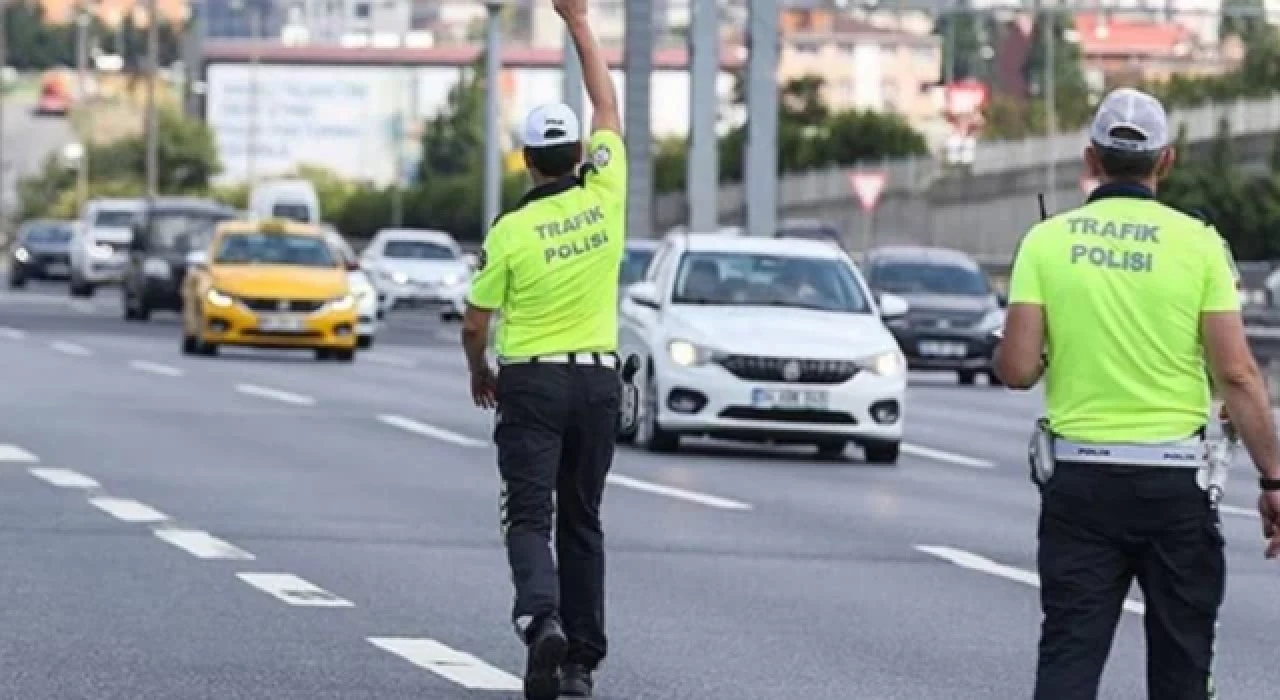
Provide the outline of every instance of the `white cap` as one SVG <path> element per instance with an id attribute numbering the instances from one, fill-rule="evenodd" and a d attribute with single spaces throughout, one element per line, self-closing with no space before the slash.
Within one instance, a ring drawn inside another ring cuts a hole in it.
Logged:
<path id="1" fill-rule="evenodd" d="M 1135 152 L 1150 152 L 1162 150 L 1170 145 L 1169 123 L 1165 109 L 1156 98 L 1146 93 L 1130 88 L 1120 88 L 1109 93 L 1100 103 L 1090 129 L 1090 138 L 1093 143 L 1103 148 Z"/>
<path id="2" fill-rule="evenodd" d="M 553 103 L 536 107 L 528 115 L 525 121 L 523 131 L 523 145 L 528 148 L 542 148 L 580 142 L 581 134 L 579 120 L 570 107 L 562 103 Z"/>

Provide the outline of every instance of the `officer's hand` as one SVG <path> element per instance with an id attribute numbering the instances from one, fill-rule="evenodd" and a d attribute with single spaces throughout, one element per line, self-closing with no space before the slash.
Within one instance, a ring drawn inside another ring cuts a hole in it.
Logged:
<path id="1" fill-rule="evenodd" d="M 555 9 L 560 16 L 567 21 L 573 19 L 581 19 L 587 17 L 587 0 L 552 0 Z"/>
<path id="2" fill-rule="evenodd" d="M 494 408 L 497 402 L 496 395 L 496 380 L 491 370 L 487 366 L 478 371 L 473 371 L 470 376 L 471 384 L 471 393 L 476 406 L 486 409 Z"/>
<path id="3" fill-rule="evenodd" d="M 1264 537 L 1268 540 L 1266 551 L 1266 558 L 1273 559 L 1280 555 L 1280 492 L 1274 491 L 1262 491 L 1259 500 L 1259 512 L 1262 523 Z"/>

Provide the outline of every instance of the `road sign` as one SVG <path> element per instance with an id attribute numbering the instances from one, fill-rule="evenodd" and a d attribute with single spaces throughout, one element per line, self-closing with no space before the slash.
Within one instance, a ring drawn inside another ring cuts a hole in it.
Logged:
<path id="1" fill-rule="evenodd" d="M 1080 186 L 1083 193 L 1087 196 L 1092 193 L 1092 191 L 1098 187 L 1099 183 L 1098 179 L 1087 175 L 1083 175 L 1080 180 Z"/>
<path id="2" fill-rule="evenodd" d="M 849 174 L 851 183 L 863 209 L 867 211 L 873 211 L 883 190 L 887 177 L 884 172 L 855 172 Z"/>

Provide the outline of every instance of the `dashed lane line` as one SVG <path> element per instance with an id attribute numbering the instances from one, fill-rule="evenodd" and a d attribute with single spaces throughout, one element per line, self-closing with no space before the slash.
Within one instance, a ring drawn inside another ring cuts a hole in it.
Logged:
<path id="1" fill-rule="evenodd" d="M 323 607 L 344 608 L 355 607 L 353 603 L 323 589 L 293 574 L 275 573 L 239 572 L 235 575 L 244 582 L 290 605 L 309 607 Z"/>
<path id="2" fill-rule="evenodd" d="M 606 478 L 609 483 L 629 489 L 695 503 L 719 509 L 741 511 L 750 510 L 754 507 L 747 503 L 721 497 L 645 481 L 618 474 L 611 474 Z"/>
<path id="3" fill-rule="evenodd" d="M 203 531 L 174 528 L 161 528 L 154 531 L 156 537 L 200 559 L 209 560 L 255 560 L 255 555 L 232 544 Z"/>
<path id="4" fill-rule="evenodd" d="M 77 312 L 84 314 L 93 314 L 97 312 L 97 306 L 93 302 L 77 300 L 70 302 L 70 307 Z"/>
<path id="5" fill-rule="evenodd" d="M 380 364 L 407 369 L 416 367 L 418 363 L 413 360 L 393 355 L 388 355 L 380 353 L 368 353 L 363 356 L 365 360 Z"/>
<path id="6" fill-rule="evenodd" d="M 235 388 L 239 393 L 289 404 L 303 406 L 315 406 L 316 400 L 311 397 L 277 389 L 250 384 L 238 384 Z"/>
<path id="7" fill-rule="evenodd" d="M 995 465 L 992 461 L 970 457 L 936 449 L 913 444 L 903 443 L 900 448 L 902 453 L 914 456 L 976 469 L 993 469 Z"/>
<path id="8" fill-rule="evenodd" d="M 1034 572 L 1004 565 L 968 551 L 945 546 L 915 545 L 916 550 L 949 562 L 963 568 L 984 573 L 1038 588 L 1040 584 L 1039 576 Z M 1125 611 L 1139 615 L 1145 615 L 1145 605 L 1140 602 L 1126 599 L 1123 605 Z"/>
<path id="9" fill-rule="evenodd" d="M 0 444 L 0 462 L 10 462 L 35 463 L 40 461 L 36 455 L 16 445 L 8 444 Z"/>
<path id="10" fill-rule="evenodd" d="M 61 353 L 73 356 L 87 356 L 92 354 L 92 351 L 85 347 L 77 344 L 63 341 L 55 341 L 50 343 L 50 347 L 54 350 Z"/>
<path id="11" fill-rule="evenodd" d="M 54 486 L 62 488 L 91 490 L 100 488 L 100 484 L 95 480 L 83 474 L 69 469 L 55 468 L 32 468 L 28 471 L 34 476 Z"/>
<path id="12" fill-rule="evenodd" d="M 135 523 L 150 523 L 163 522 L 171 519 L 167 515 L 155 509 L 148 505 L 135 500 L 106 497 L 89 499 L 91 504 L 113 517 L 124 522 Z"/>
<path id="13" fill-rule="evenodd" d="M 9 327 L 0 327 L 0 338 L 12 340 L 23 340 L 26 336 L 26 332 L 20 329 Z"/>
<path id="14" fill-rule="evenodd" d="M 181 369 L 167 365 L 140 360 L 130 361 L 130 367 L 135 370 L 164 376 L 175 377 L 179 377 L 184 374 Z"/>
<path id="15" fill-rule="evenodd" d="M 517 692 L 524 688 L 521 679 L 474 656 L 451 648 L 433 639 L 417 638 L 371 637 L 367 640 L 378 648 L 396 655 L 420 667 L 470 690 Z"/>
<path id="16" fill-rule="evenodd" d="M 377 416 L 377 420 L 385 424 L 411 433 L 469 448 L 481 448 L 488 447 L 489 443 L 466 436 L 435 426 L 419 422 L 403 416 L 386 414 Z"/>
<path id="17" fill-rule="evenodd" d="M 1259 512 L 1255 509 L 1246 508 L 1223 504 L 1219 504 L 1218 507 L 1220 513 L 1235 516 L 1259 519 Z"/>

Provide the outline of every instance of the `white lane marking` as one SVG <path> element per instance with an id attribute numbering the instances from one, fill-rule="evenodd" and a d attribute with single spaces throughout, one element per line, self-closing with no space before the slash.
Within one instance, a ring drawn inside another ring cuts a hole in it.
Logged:
<path id="1" fill-rule="evenodd" d="M 161 528 L 154 531 L 156 537 L 185 551 L 200 559 L 254 560 L 255 556 L 247 551 L 208 533 L 202 531 L 173 528 Z"/>
<path id="2" fill-rule="evenodd" d="M 266 573 L 240 572 L 236 576 L 246 583 L 290 605 L 316 607 L 355 607 L 353 603 L 323 589 L 293 574 L 281 573 Z"/>
<path id="3" fill-rule="evenodd" d="M 969 457 L 945 451 L 912 444 L 903 443 L 900 448 L 903 453 L 914 456 L 979 469 L 991 469 L 995 466 L 993 462 L 987 460 Z"/>
<path id="4" fill-rule="evenodd" d="M 489 446 L 488 442 L 482 441 L 431 425 L 423 423 L 398 415 L 379 415 L 376 419 L 385 424 L 419 435 L 447 442 L 464 447 L 475 448 L 481 448 Z"/>
<path id="5" fill-rule="evenodd" d="M 26 332 L 20 329 L 8 327 L 0 327 L 0 338 L 3 338 L 13 340 L 23 340 L 26 336 Z"/>
<path id="6" fill-rule="evenodd" d="M 100 489 L 100 485 L 96 480 L 73 470 L 58 468 L 32 468 L 28 471 L 34 476 L 43 480 L 52 485 L 63 488 L 78 489 Z"/>
<path id="7" fill-rule="evenodd" d="M 96 307 L 94 303 L 88 301 L 78 300 L 70 302 L 71 308 L 78 312 L 86 314 L 91 314 L 96 312 Z"/>
<path id="8" fill-rule="evenodd" d="M 976 554 L 959 549 L 943 546 L 915 545 L 916 550 L 947 561 L 960 567 L 992 575 L 1034 587 L 1040 588 L 1039 576 L 1034 572 L 1003 565 Z M 1145 615 L 1145 605 L 1140 602 L 1126 599 L 1123 605 L 1124 610 L 1139 615 Z"/>
<path id="9" fill-rule="evenodd" d="M 381 364 L 403 368 L 413 368 L 417 366 L 416 362 L 407 358 L 379 353 L 370 353 L 363 356 L 366 360 Z"/>
<path id="10" fill-rule="evenodd" d="M 312 406 L 317 402 L 314 398 L 281 390 L 249 384 L 238 384 L 235 388 L 239 393 L 296 405 Z"/>
<path id="11" fill-rule="evenodd" d="M 420 667 L 471 690 L 502 691 L 519 692 L 523 687 L 521 679 L 493 666 L 474 656 L 453 649 L 439 642 L 429 639 L 369 637 L 368 641 L 379 648 L 399 656 Z"/>
<path id="12" fill-rule="evenodd" d="M 138 371 L 146 372 L 165 376 L 176 377 L 183 375 L 183 371 L 178 368 L 162 364 L 139 360 L 130 362 L 130 367 Z"/>
<path id="13" fill-rule="evenodd" d="M 30 463 L 39 462 L 39 458 L 34 454 L 18 446 L 10 444 L 0 444 L 0 462 L 23 462 Z"/>
<path id="14" fill-rule="evenodd" d="M 160 522 L 169 520 L 169 516 L 145 504 L 135 500 L 106 497 L 89 499 L 91 504 L 115 518 L 124 522 L 137 523 Z"/>
<path id="15" fill-rule="evenodd" d="M 607 482 L 623 487 L 643 492 L 670 497 L 716 508 L 728 510 L 750 510 L 754 507 L 747 503 L 693 491 L 663 485 L 645 481 L 618 474 L 610 474 L 607 478 Z"/>
<path id="16" fill-rule="evenodd" d="M 1222 504 L 1218 504 L 1219 511 L 1224 514 L 1238 516 L 1242 517 L 1259 518 L 1259 512 L 1255 509 L 1246 508 Z"/>
<path id="17" fill-rule="evenodd" d="M 49 346 L 56 351 L 69 355 L 78 356 L 87 356 L 92 354 L 92 351 L 83 346 L 72 343 L 61 341 L 54 341 Z"/>

